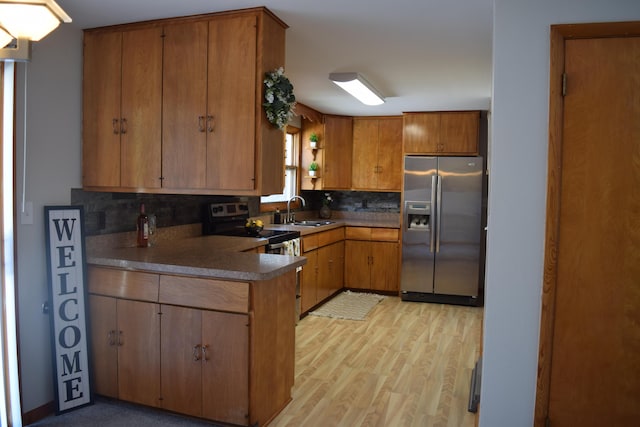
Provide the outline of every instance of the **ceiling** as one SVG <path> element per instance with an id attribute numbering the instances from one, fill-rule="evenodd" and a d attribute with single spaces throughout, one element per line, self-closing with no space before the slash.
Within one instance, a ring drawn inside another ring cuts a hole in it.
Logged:
<path id="1" fill-rule="evenodd" d="M 323 113 L 358 116 L 398 115 L 406 111 L 489 109 L 491 90 L 492 0 L 214 0 L 56 0 L 73 19 L 72 25 L 82 29 L 145 20 L 197 14 L 259 6 L 266 6 L 288 25 L 285 72 L 293 84 L 297 100 Z M 329 72 L 359 72 L 385 96 L 386 102 L 379 106 L 365 106 L 328 80 Z"/>

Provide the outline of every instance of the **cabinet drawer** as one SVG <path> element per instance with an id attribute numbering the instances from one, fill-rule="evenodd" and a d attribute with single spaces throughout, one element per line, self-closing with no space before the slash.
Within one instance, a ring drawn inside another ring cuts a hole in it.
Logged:
<path id="1" fill-rule="evenodd" d="M 347 227 L 345 235 L 345 238 L 349 240 L 359 240 L 382 241 L 386 241 L 397 242 L 399 238 L 399 230 L 392 228 L 380 228 L 358 227 Z"/>
<path id="2" fill-rule="evenodd" d="M 249 283 L 243 282 L 236 282 L 177 276 L 161 275 L 160 280 L 159 302 L 165 304 L 171 304 L 199 308 L 235 312 L 247 313 L 249 308 Z"/>
<path id="3" fill-rule="evenodd" d="M 310 234 L 312 235 L 304 236 L 302 239 L 302 245 L 303 253 L 306 252 L 317 249 L 319 246 L 319 235 L 317 234 Z"/>
<path id="4" fill-rule="evenodd" d="M 344 240 L 344 227 L 339 227 L 341 228 L 333 229 L 328 231 L 322 232 L 317 234 L 318 238 L 318 246 L 322 247 L 336 242 Z"/>
<path id="5" fill-rule="evenodd" d="M 158 302 L 159 282 L 159 275 L 157 274 L 115 269 L 96 267 L 88 267 L 88 289 L 90 293 L 120 298 L 137 300 L 154 302 Z"/>
<path id="6" fill-rule="evenodd" d="M 371 240 L 380 241 L 388 241 L 397 242 L 399 238 L 399 229 L 381 228 L 371 228 Z"/>

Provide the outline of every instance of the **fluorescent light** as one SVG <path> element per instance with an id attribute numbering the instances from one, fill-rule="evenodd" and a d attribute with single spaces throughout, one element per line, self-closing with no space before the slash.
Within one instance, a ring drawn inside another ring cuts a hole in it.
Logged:
<path id="1" fill-rule="evenodd" d="M 62 22 L 69 23 L 72 19 L 52 0 L 29 0 L 25 1 L 15 0 L 0 0 L 0 24 L 13 38 L 34 41 L 38 41 L 55 29 Z"/>
<path id="2" fill-rule="evenodd" d="M 349 72 L 347 73 L 332 73 L 329 75 L 329 79 L 353 96 L 366 105 L 379 105 L 384 103 L 384 99 L 375 88 L 356 72 Z"/>

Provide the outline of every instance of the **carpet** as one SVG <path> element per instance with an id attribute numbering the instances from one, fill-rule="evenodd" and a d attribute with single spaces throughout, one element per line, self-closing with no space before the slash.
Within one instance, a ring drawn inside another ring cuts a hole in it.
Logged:
<path id="1" fill-rule="evenodd" d="M 368 313 L 381 301 L 386 297 L 377 294 L 346 291 L 339 294 L 321 306 L 316 310 L 308 313 L 310 315 L 351 320 L 357 320 L 361 321 L 365 320 Z"/>

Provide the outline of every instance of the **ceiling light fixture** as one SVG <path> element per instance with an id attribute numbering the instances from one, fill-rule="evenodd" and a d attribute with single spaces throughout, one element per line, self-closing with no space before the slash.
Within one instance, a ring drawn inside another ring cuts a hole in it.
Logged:
<path id="1" fill-rule="evenodd" d="M 355 72 L 346 72 L 344 73 L 330 73 L 329 79 L 353 96 L 366 105 L 379 105 L 385 102 L 383 96 L 368 82 L 359 74 Z"/>
<path id="2" fill-rule="evenodd" d="M 30 52 L 30 42 L 40 40 L 58 27 L 60 23 L 68 23 L 73 20 L 52 0 L 0 0 L 0 26 L 1 32 L 12 38 L 8 42 L 1 45 L 0 54 L 0 59 L 29 60 L 30 55 L 25 52 Z M 0 33 L 0 43 L 7 38 Z M 10 42 L 16 40 L 15 44 Z"/>

